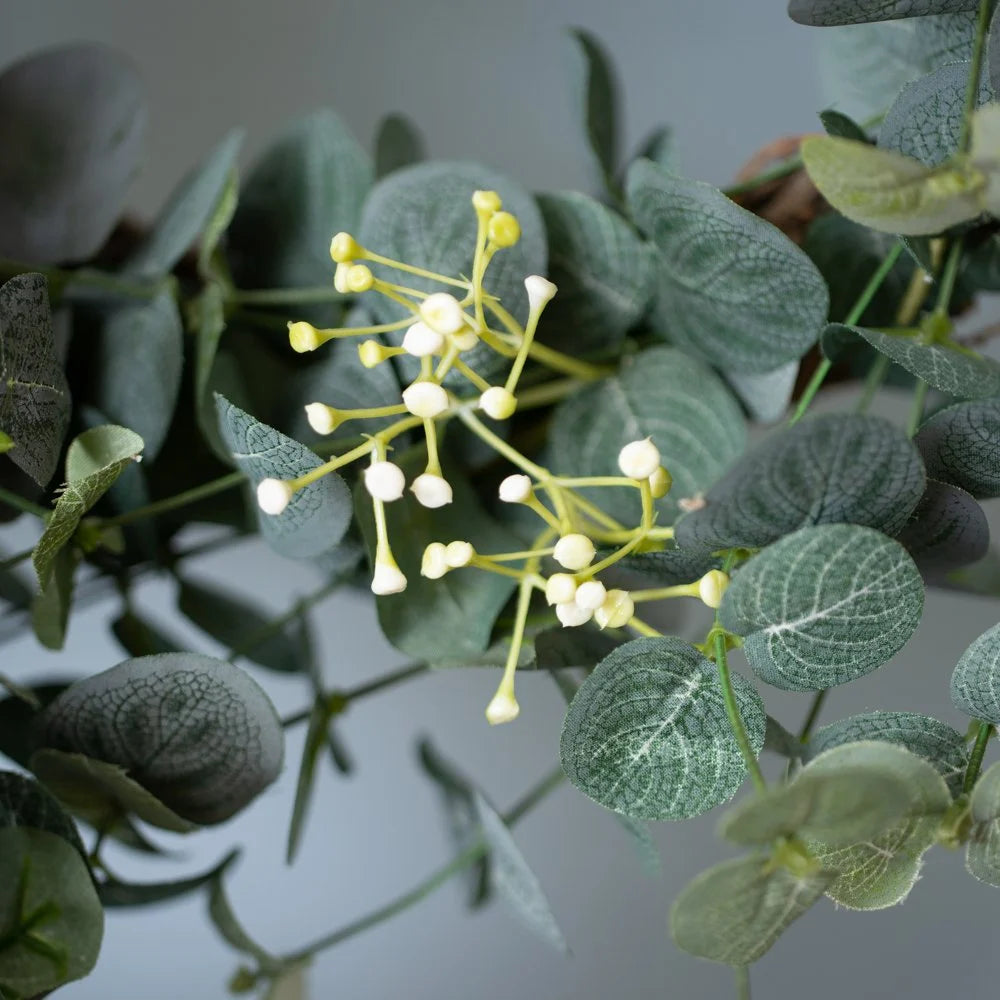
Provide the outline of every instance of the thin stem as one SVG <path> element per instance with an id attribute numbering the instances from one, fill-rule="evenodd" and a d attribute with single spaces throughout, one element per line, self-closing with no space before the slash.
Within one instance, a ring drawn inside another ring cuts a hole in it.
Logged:
<path id="1" fill-rule="evenodd" d="M 960 237 L 953 240 L 950 246 L 940 280 L 936 303 L 935 312 L 947 315 L 956 283 L 963 250 L 963 241 Z"/>
<path id="2" fill-rule="evenodd" d="M 749 966 L 740 966 L 735 968 L 736 986 L 738 1000 L 752 1000 L 750 975 Z"/>
<path id="3" fill-rule="evenodd" d="M 0 571 L 5 571 L 14 568 L 24 562 L 31 557 L 34 551 L 34 546 L 0 561 Z"/>
<path id="4" fill-rule="evenodd" d="M 883 382 L 889 370 L 891 362 L 887 355 L 878 354 L 868 373 L 862 394 L 855 409 L 858 414 L 866 414 L 879 388 Z"/>
<path id="5" fill-rule="evenodd" d="M 124 526 L 186 506 L 228 490 L 242 483 L 246 479 L 242 472 L 236 471 L 178 494 L 101 521 L 103 527 Z"/>
<path id="6" fill-rule="evenodd" d="M 989 740 L 993 731 L 992 724 L 980 721 L 976 740 L 970 755 L 969 762 L 963 785 L 963 792 L 969 795 L 974 787 L 979 775 Z"/>
<path id="7" fill-rule="evenodd" d="M 0 278 L 7 278 L 26 273 L 40 273 L 48 280 L 53 298 L 60 298 L 67 292 L 71 293 L 77 289 L 91 289 L 107 292 L 122 298 L 149 300 L 155 298 L 165 285 L 165 280 L 147 281 L 133 281 L 121 276 L 87 268 L 71 270 L 29 264 L 0 257 Z"/>
<path id="8" fill-rule="evenodd" d="M 755 176 L 747 180 L 723 189 L 723 194 L 731 198 L 751 191 L 775 180 L 781 179 L 794 173 L 803 167 L 802 154 L 795 154 Z"/>
<path id="9" fill-rule="evenodd" d="M 810 737 L 813 728 L 818 718 L 827 695 L 828 691 L 824 689 L 815 693 L 810 709 L 804 722 L 798 738 L 800 743 L 806 743 Z"/>
<path id="10" fill-rule="evenodd" d="M 736 700 L 727 659 L 726 636 L 720 631 L 715 634 L 715 656 L 726 710 L 733 733 L 753 782 L 759 793 L 766 789 L 766 783 L 748 738 Z"/>
<path id="11" fill-rule="evenodd" d="M 530 475 L 540 480 L 547 481 L 551 479 L 549 471 L 532 462 L 510 445 L 487 428 L 468 408 L 463 407 L 458 409 L 457 414 L 460 420 L 464 423 L 479 437 L 501 455 Z"/>
<path id="12" fill-rule="evenodd" d="M 46 518 L 50 512 L 46 508 L 0 486 L 0 502 L 26 513 L 42 518 Z"/>
<path id="13" fill-rule="evenodd" d="M 814 373 L 802 396 L 796 409 L 789 421 L 789 426 L 795 425 L 805 414 L 813 399 L 821 387 L 832 367 L 832 363 L 828 358 L 824 358 Z"/>
<path id="14" fill-rule="evenodd" d="M 918 379 L 915 388 L 913 401 L 907 427 L 907 433 L 909 437 L 913 437 L 920 425 L 922 419 L 926 397 L 928 390 L 928 383 L 922 380 Z"/>
<path id="15" fill-rule="evenodd" d="M 976 106 L 980 83 L 985 45 L 988 32 L 990 16 L 993 0 L 980 0 L 975 40 L 973 48 L 969 78 L 966 89 L 964 109 L 958 147 L 960 153 L 967 152 L 970 144 L 971 118 Z"/>
<path id="16" fill-rule="evenodd" d="M 334 302 L 344 302 L 347 297 L 329 285 L 285 289 L 269 289 L 235 290 L 230 297 L 232 302 L 242 305 L 287 305 Z"/>
<path id="17" fill-rule="evenodd" d="M 425 663 L 408 665 L 381 677 L 347 690 L 341 694 L 347 702 L 352 702 L 428 672 L 431 667 Z"/>

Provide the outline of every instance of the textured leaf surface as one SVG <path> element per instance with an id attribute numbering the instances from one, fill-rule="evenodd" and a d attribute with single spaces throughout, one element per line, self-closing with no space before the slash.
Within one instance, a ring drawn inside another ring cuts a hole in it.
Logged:
<path id="1" fill-rule="evenodd" d="M 169 273 L 206 228 L 226 193 L 243 139 L 242 129 L 230 131 L 203 162 L 189 172 L 175 189 L 153 224 L 150 234 L 124 267 L 127 272 L 153 277 Z"/>
<path id="2" fill-rule="evenodd" d="M 580 790 L 603 805 L 634 818 L 674 819 L 697 815 L 730 798 L 745 780 L 746 769 L 729 725 L 714 665 L 689 645 L 673 637 L 629 641 L 606 657 L 582 684 L 566 716 L 561 739 L 561 759 L 568 777 Z M 755 754 L 763 748 L 766 720 L 760 698 L 747 680 L 736 674 L 733 679 L 738 705 Z"/>
<path id="3" fill-rule="evenodd" d="M 900 746 L 932 764 L 947 782 L 953 794 L 960 792 L 967 764 L 968 752 L 963 734 L 934 718 L 915 713 L 875 711 L 853 716 L 833 723 L 816 731 L 808 745 L 808 754 L 812 757 L 839 746 L 860 741 L 883 741 Z"/>
<path id="4" fill-rule="evenodd" d="M 23 827 L 44 830 L 57 835 L 75 848 L 85 860 L 87 855 L 74 822 L 50 793 L 36 781 L 23 775 L 3 770 L 0 774 L 0 828 Z"/>
<path id="5" fill-rule="evenodd" d="M 57 552 L 53 561 L 51 576 L 48 582 L 35 596 L 31 605 L 32 628 L 41 645 L 52 650 L 59 650 L 63 648 L 68 629 L 74 591 L 76 569 L 81 557 L 71 548 L 64 547 Z"/>
<path id="6" fill-rule="evenodd" d="M 112 230 L 127 200 L 129 185 L 140 165 L 147 117 L 142 84 L 131 62 L 104 45 L 77 44 L 55 48 L 23 59 L 0 74 L 0 148 L 6 150 L 0 170 L 0 255 L 37 263 L 85 259 L 98 250 Z"/>
<path id="7" fill-rule="evenodd" d="M 996 625 L 977 638 L 963 653 L 952 675 L 951 684 L 951 699 L 957 709 L 972 718 L 1000 725 L 1000 625 Z"/>
<path id="8" fill-rule="evenodd" d="M 41 587 L 46 588 L 58 553 L 73 536 L 82 518 L 115 482 L 127 466 L 142 453 L 143 438 L 126 428 L 107 424 L 84 432 L 71 442 L 66 461 L 67 481 L 33 553 L 33 562 Z"/>
<path id="9" fill-rule="evenodd" d="M 799 362 L 792 361 L 772 371 L 763 373 L 748 373 L 732 370 L 723 373 L 726 380 L 747 409 L 752 419 L 760 422 L 771 423 L 780 419 L 786 411 L 791 399 L 799 369 Z"/>
<path id="10" fill-rule="evenodd" d="M 928 476 L 962 488 L 976 498 L 1000 497 L 1000 398 L 987 398 L 956 404 L 938 411 L 921 426 L 913 441 L 923 456 Z"/>
<path id="11" fill-rule="evenodd" d="M 43 718 L 44 745 L 125 768 L 135 781 L 184 818 L 202 824 L 221 822 L 240 810 L 276 778 L 281 768 L 284 739 L 278 716 L 264 692 L 245 672 L 227 662 L 188 652 L 136 658 L 72 685 L 49 706 Z"/>
<path id="12" fill-rule="evenodd" d="M 283 555 L 293 558 L 308 558 L 331 550 L 343 539 L 351 520 L 350 492 L 340 475 L 332 473 L 295 493 L 285 510 L 279 515 L 268 515 L 257 509 L 257 517 L 261 533 L 270 546 Z M 321 460 L 307 448 L 271 427 L 258 421 L 222 396 L 216 395 L 216 404 L 221 433 L 237 465 L 247 476 L 254 488 L 265 478 L 293 479 L 321 465 Z"/>
<path id="13" fill-rule="evenodd" d="M 375 143 L 375 175 L 380 178 L 397 170 L 421 161 L 426 158 L 423 138 L 415 125 L 407 116 L 400 114 L 389 114 L 379 123 Z"/>
<path id="14" fill-rule="evenodd" d="M 670 915 L 670 933 L 679 948 L 696 956 L 739 967 L 753 963 L 769 950 L 788 926 L 810 908 L 822 895 L 830 879 L 823 873 L 799 877 L 782 868 L 773 868 L 765 857 L 749 857 L 726 862 L 703 872 L 684 888 L 673 904 Z"/>
<path id="15" fill-rule="evenodd" d="M 654 346 L 629 359 L 618 374 L 595 383 L 568 398 L 556 410 L 548 442 L 559 474 L 577 476 L 620 476 L 618 453 L 627 442 L 651 436 L 673 478 L 672 492 L 656 503 L 663 523 L 669 523 L 678 513 L 677 498 L 691 497 L 708 486 L 742 451 L 745 444 L 745 421 L 736 402 L 722 381 L 703 364 L 673 348 Z M 622 488 L 583 491 L 607 512 L 625 524 L 637 524 L 641 509 L 636 489 Z"/>
<path id="16" fill-rule="evenodd" d="M 986 514 L 977 502 L 963 489 L 929 479 L 925 493 L 906 526 L 896 538 L 906 548 L 922 572 L 941 573 L 975 562 L 984 557 L 989 549 L 990 532 Z"/>
<path id="17" fill-rule="evenodd" d="M 627 180 L 628 205 L 634 220 L 659 249 L 658 292 L 653 325 L 668 339 L 690 353 L 718 367 L 759 374 L 801 357 L 816 341 L 826 320 L 829 302 L 825 283 L 808 256 L 775 227 L 733 203 L 714 187 L 672 174 L 648 161 L 639 161 L 630 168 Z"/>
<path id="18" fill-rule="evenodd" d="M 570 33 L 577 45 L 579 54 L 577 79 L 577 98 L 589 146 L 598 164 L 609 192 L 614 190 L 614 180 L 619 161 L 621 138 L 620 87 L 611 57 L 597 38 L 587 30 L 575 28 Z"/>
<path id="19" fill-rule="evenodd" d="M 793 20 L 803 24 L 819 26 L 840 25 L 970 11 L 979 8 L 978 0 L 789 0 L 789 14 Z"/>
<path id="20" fill-rule="evenodd" d="M 0 927 L 15 938 L 0 951 L 0 989 L 13 996 L 32 997 L 45 994 L 66 982 L 79 979 L 88 974 L 95 965 L 103 938 L 104 916 L 87 867 L 77 850 L 56 834 L 40 830 L 17 828 L 0 829 Z M 51 912 L 31 930 L 40 938 L 53 949 L 48 954 L 31 945 L 23 928 L 29 915 L 37 913 L 45 907 Z"/>
<path id="21" fill-rule="evenodd" d="M 566 944 L 541 885 L 513 838 L 503 819 L 478 791 L 474 793 L 474 804 L 483 836 L 490 848 L 492 878 L 497 892 L 509 905 L 524 924 L 538 936 L 558 950 L 564 952 L 568 950 Z"/>
<path id="22" fill-rule="evenodd" d="M 900 531 L 925 490 L 925 475 L 919 454 L 900 429 L 879 418 L 858 415 L 836 414 L 808 418 L 793 427 L 778 431 L 730 468 L 729 473 L 707 492 L 705 507 L 686 516 L 677 523 L 675 542 L 682 548 L 762 547 L 799 528 L 817 524 L 846 522 L 868 526 L 892 535 Z"/>
<path id="23" fill-rule="evenodd" d="M 376 184 L 365 203 L 360 226 L 359 241 L 373 252 L 451 277 L 471 274 L 478 220 L 470 200 L 475 190 L 495 190 L 502 198 L 504 209 L 516 215 L 522 231 L 518 244 L 496 255 L 486 274 L 484 289 L 499 298 L 503 306 L 523 323 L 527 317 L 527 295 L 522 281 L 529 274 L 547 274 L 547 250 L 543 221 L 535 201 L 519 184 L 480 165 L 462 162 L 430 162 L 399 170 Z M 465 354 L 465 360 L 488 380 L 507 369 L 507 362 L 482 344 Z M 403 307 L 378 294 L 366 302 L 378 322 L 392 322 L 408 315 Z M 405 285 L 427 291 L 442 291 L 441 285 L 414 275 L 405 275 Z M 419 371 L 418 360 L 399 357 L 401 377 L 410 381 Z M 399 282 L 399 273 L 373 266 L 378 276 Z M 465 379 L 455 373 L 444 384 L 466 389 Z M 402 339 L 402 331 L 387 338 L 397 343 Z"/>
<path id="24" fill-rule="evenodd" d="M 575 356 L 594 354 L 615 354 L 627 332 L 642 317 L 653 295 L 654 253 L 622 218 L 600 203 L 577 191 L 539 195 L 538 202 L 546 229 L 549 252 L 549 276 L 559 291 L 546 308 L 539 330 L 540 339 Z"/>
<path id="25" fill-rule="evenodd" d="M 55 472 L 70 416 L 70 394 L 65 375 L 56 354 L 45 278 L 39 274 L 24 274 L 12 278 L 0 287 L 0 426 L 16 445 L 8 454 L 18 467 L 44 487 Z"/>
<path id="26" fill-rule="evenodd" d="M 970 804 L 973 824 L 966 852 L 966 866 L 968 871 L 979 880 L 996 887 L 1000 887 L 1000 763 L 994 764 L 980 775 L 971 793 Z"/>

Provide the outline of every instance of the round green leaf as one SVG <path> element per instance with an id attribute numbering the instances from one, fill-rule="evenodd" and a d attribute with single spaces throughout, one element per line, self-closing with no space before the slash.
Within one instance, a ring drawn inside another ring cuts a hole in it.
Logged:
<path id="1" fill-rule="evenodd" d="M 1000 725 L 1000 625 L 996 625 L 977 638 L 963 653 L 953 673 L 951 681 L 951 699 L 957 709 L 972 718 Z"/>
<path id="2" fill-rule="evenodd" d="M 743 648 L 751 667 L 764 681 L 787 690 L 817 691 L 849 682 L 881 666 L 905 644 L 919 623 L 923 607 L 923 584 L 918 571 L 903 547 L 875 530 L 854 525 L 823 525 L 801 529 L 769 546 L 736 574 L 718 611 L 725 628 L 747 638 Z"/>
<path id="3" fill-rule="evenodd" d="M 55 48 L 23 59 L 0 74 L 0 148 L 6 150 L 0 170 L 0 256 L 39 262 L 81 260 L 94 254 L 108 237 L 126 202 L 129 185 L 139 167 L 145 135 L 146 109 L 142 85 L 132 63 L 104 45 L 79 44 Z"/>
<path id="4" fill-rule="evenodd" d="M 825 282 L 808 256 L 775 227 L 732 202 L 715 187 L 681 177 L 645 160 L 636 162 L 628 171 L 627 194 L 631 215 L 660 251 L 657 272 L 659 292 L 653 319 L 655 328 L 673 343 L 712 365 L 760 374 L 799 358 L 816 342 L 827 319 L 829 299 Z"/>
<path id="5" fill-rule="evenodd" d="M 752 964 L 769 950 L 788 926 L 810 908 L 822 896 L 830 877 L 822 872 L 798 876 L 762 857 L 756 856 L 728 861 L 699 874 L 677 897 L 670 911 L 670 929 L 673 939 L 679 948 L 698 957 L 738 967 Z"/>
<path id="6" fill-rule="evenodd" d="M 937 574 L 976 562 L 985 556 L 989 548 L 989 526 L 986 515 L 982 508 L 968 493 L 954 486 L 928 479 L 925 494 L 897 539 L 908 551 L 922 572 Z"/>
<path id="7" fill-rule="evenodd" d="M 617 456 L 627 442 L 650 436 L 662 455 L 662 462 L 673 476 L 673 489 L 656 504 L 663 523 L 669 523 L 678 515 L 678 498 L 691 497 L 708 486 L 742 451 L 746 442 L 745 422 L 737 403 L 722 381 L 705 365 L 674 348 L 654 346 L 624 361 L 620 374 L 601 380 L 570 396 L 557 408 L 549 434 L 549 449 L 553 457 L 553 472 L 574 476 L 620 476 Z M 637 489 L 623 488 L 582 491 L 623 524 L 637 524 L 642 510 Z"/>
<path id="8" fill-rule="evenodd" d="M 80 855 L 69 843 L 53 833 L 35 829 L 7 828 L 0 831 L 0 989 L 15 996 L 34 997 L 89 974 L 99 954 L 104 928 L 103 912 L 88 869 Z"/>
<path id="9" fill-rule="evenodd" d="M 497 253 L 487 271 L 484 287 L 523 323 L 527 317 L 527 295 L 522 281 L 528 274 L 546 274 L 547 254 L 545 233 L 541 215 L 533 198 L 518 184 L 497 173 L 473 163 L 428 162 L 397 171 L 376 184 L 365 203 L 360 224 L 360 242 L 375 253 L 454 278 L 471 274 L 478 220 L 470 200 L 475 190 L 495 190 L 501 196 L 505 210 L 514 214 L 521 225 L 521 238 L 515 246 Z M 464 355 L 466 361 L 489 381 L 507 369 L 508 362 L 483 344 Z M 366 303 L 380 323 L 391 322 L 407 316 L 403 307 L 380 295 L 370 295 Z M 405 285 L 427 291 L 442 291 L 442 285 L 417 276 L 405 275 Z M 419 361 L 401 356 L 401 376 L 408 381 L 419 373 Z M 467 390 L 466 380 L 455 371 L 444 384 Z M 399 282 L 401 273 L 373 266 L 380 277 Z M 390 339 L 399 343 L 403 331 Z"/>
<path id="10" fill-rule="evenodd" d="M 638 819 L 676 819 L 697 815 L 730 798 L 745 781 L 746 768 L 729 724 L 715 666 L 691 646 L 674 637 L 636 639 L 618 648 L 598 664 L 581 686 L 566 715 L 561 738 L 561 760 L 568 777 L 579 789 L 602 805 Z M 755 754 L 763 748 L 766 720 L 761 700 L 751 684 L 739 675 L 732 676 L 738 706 Z"/>
<path id="11" fill-rule="evenodd" d="M 846 414 L 833 414 L 809 418 L 790 428 L 778 431 L 739 461 L 706 495 L 706 506 L 678 521 L 675 540 L 683 548 L 763 547 L 802 526 L 844 522 L 870 526 L 891 535 L 901 530 L 925 490 L 925 475 L 918 452 L 900 429 L 880 418 Z"/>
<path id="12" fill-rule="evenodd" d="M 921 426 L 914 440 L 923 457 L 929 477 L 960 487 L 978 499 L 1000 496 L 1000 398 L 994 397 L 955 404 L 938 411 Z"/>
<path id="13" fill-rule="evenodd" d="M 278 776 L 283 758 L 283 732 L 275 710 L 262 689 L 243 671 L 227 662 L 191 653 L 157 655 L 128 660 L 109 670 L 73 684 L 47 708 L 42 718 L 43 746 L 79 754 L 123 768 L 133 780 L 185 819 L 202 824 L 222 822 L 244 807 Z"/>
<path id="14" fill-rule="evenodd" d="M 389 114 L 382 119 L 377 128 L 375 144 L 375 174 L 380 178 L 399 169 L 412 165 L 425 159 L 425 151 L 423 138 L 414 123 L 403 114 Z"/>
<path id="15" fill-rule="evenodd" d="M 977 781 L 971 793 L 970 804 L 973 823 L 966 854 L 966 866 L 968 871 L 979 880 L 996 887 L 1000 887 L 1000 762 L 985 770 Z"/>

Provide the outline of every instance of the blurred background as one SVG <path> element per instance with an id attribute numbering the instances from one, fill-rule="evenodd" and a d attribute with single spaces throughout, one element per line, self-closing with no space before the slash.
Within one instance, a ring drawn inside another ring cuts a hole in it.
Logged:
<path id="1" fill-rule="evenodd" d="M 248 128 L 244 164 L 295 114 L 324 105 L 335 108 L 369 149 L 381 116 L 403 111 L 421 127 L 432 158 L 481 160 L 536 190 L 597 187 L 573 99 L 573 54 L 564 29 L 578 24 L 599 36 L 618 64 L 625 100 L 628 149 L 661 122 L 673 125 L 683 171 L 722 184 L 761 146 L 779 136 L 818 129 L 817 111 L 824 106 L 816 71 L 817 32 L 790 23 L 782 0 L 619 0 L 614 5 L 591 0 L 424 0 L 417 4 L 388 0 L 174 0 L 170 4 L 116 0 L 4 0 L 0 5 L 0 67 L 35 50 L 72 41 L 100 41 L 126 52 L 142 70 L 151 108 L 146 168 L 133 187 L 132 206 L 141 217 L 152 216 L 176 180 L 237 123 Z M 526 676 L 518 683 L 523 716 L 513 725 L 489 730 L 481 714 L 497 680 L 492 671 L 437 673 L 356 705 L 339 728 L 358 766 L 350 779 L 333 773 L 325 759 L 302 850 L 293 869 L 284 865 L 284 845 L 304 727 L 289 732 L 284 777 L 233 823 L 185 839 L 163 836 L 177 857 L 152 863 L 111 848 L 109 860 L 123 877 L 152 882 L 202 870 L 239 842 L 245 853 L 229 882 L 233 906 L 252 934 L 273 951 L 289 950 L 352 920 L 415 884 L 450 857 L 438 797 L 416 765 L 415 742 L 427 734 L 505 809 L 556 763 L 563 701 L 547 677 Z M 653 828 L 664 862 L 660 877 L 647 875 L 632 844 L 614 818 L 571 788 L 562 787 L 517 826 L 517 839 L 542 882 L 572 950 L 569 959 L 548 951 L 499 905 L 468 915 L 457 881 L 398 917 L 320 957 L 308 973 L 312 1000 L 506 1000 L 510 998 L 681 1000 L 733 996 L 732 974 L 675 951 L 666 931 L 669 902 L 695 873 L 727 856 L 714 833 L 717 815 Z M 936 997 L 959 988 L 966 997 L 995 996 L 998 973 L 994 942 L 1000 895 L 965 875 L 960 857 L 936 848 L 910 900 L 895 910 L 855 915 L 824 902 L 790 930 L 752 973 L 758 998 Z M 213 934 L 200 895 L 159 908 L 110 913 L 100 962 L 91 977 L 60 992 L 68 1000 L 221 999 L 238 959 Z M 874 708 L 923 711 L 964 729 L 947 696 L 950 671 L 967 642 L 998 620 L 995 602 L 933 592 L 923 626 L 901 655 L 879 672 L 830 695 L 823 721 Z M 345 591 L 314 614 L 327 684 L 348 687 L 404 662 L 380 637 L 369 597 Z M 64 653 L 46 653 L 31 637 L 3 646 L 3 670 L 20 680 L 103 670 L 123 658 L 105 625 L 116 606 L 111 602 L 76 615 Z M 278 613 L 317 584 L 309 572 L 252 542 L 198 561 L 197 576 L 255 595 Z M 140 589 L 141 608 L 199 649 L 219 653 L 173 613 L 173 587 L 153 580 Z M 284 714 L 309 704 L 305 682 L 256 673 Z M 768 710 L 797 729 L 808 699 L 767 691 Z M 32 543 L 33 524 L 2 529 L 6 552 Z M 704 629 L 704 618 L 692 613 L 679 627 L 691 636 Z"/>

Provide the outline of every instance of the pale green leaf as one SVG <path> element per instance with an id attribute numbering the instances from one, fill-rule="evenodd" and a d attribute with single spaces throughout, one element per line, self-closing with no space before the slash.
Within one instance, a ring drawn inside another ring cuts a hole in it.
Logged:
<path id="1" fill-rule="evenodd" d="M 756 961 L 770 949 L 788 926 L 810 908 L 822 896 L 830 877 L 821 872 L 798 876 L 760 856 L 728 861 L 704 871 L 685 887 L 674 902 L 670 914 L 671 935 L 679 948 L 699 957 L 735 966 L 746 966 Z"/>
<path id="2" fill-rule="evenodd" d="M 979 499 L 1000 496 L 1000 398 L 994 397 L 959 403 L 938 411 L 922 424 L 914 440 L 923 457 L 928 476 L 960 487 Z"/>
<path id="3" fill-rule="evenodd" d="M 256 509 L 262 536 L 275 551 L 292 558 L 308 558 L 332 550 L 343 538 L 351 522 L 350 492 L 340 475 L 331 473 L 295 493 L 285 510 L 280 515 L 270 515 Z M 320 466 L 322 462 L 313 452 L 269 426 L 260 422 L 217 393 L 216 406 L 223 439 L 237 465 L 247 476 L 254 488 L 265 478 L 293 479 Z"/>
<path id="4" fill-rule="evenodd" d="M 630 214 L 660 251 L 656 272 L 659 291 L 651 321 L 656 333 L 704 361 L 721 368 L 738 368 L 745 373 L 762 373 L 799 358 L 816 342 L 827 318 L 829 301 L 825 282 L 806 254 L 774 226 L 740 207 L 714 187 L 675 175 L 648 161 L 638 161 L 629 169 L 626 187 Z"/>
<path id="5" fill-rule="evenodd" d="M 278 715 L 264 692 L 247 673 L 227 662 L 191 653 L 157 655 L 128 660 L 104 672 L 74 683 L 48 706 L 43 717 L 43 746 L 78 754 L 124 768 L 136 782 L 185 819 L 201 824 L 220 823 L 244 807 L 278 776 L 282 763 L 284 739 Z"/>
<path id="6" fill-rule="evenodd" d="M 846 683 L 881 666 L 902 647 L 919 624 L 923 607 L 923 584 L 916 566 L 899 543 L 869 528 L 848 524 L 805 527 L 769 546 L 738 571 L 723 598 L 719 611 L 721 623 L 729 630 L 746 637 L 743 649 L 750 664 L 763 681 L 788 690 L 817 691 Z"/>
<path id="7" fill-rule="evenodd" d="M 126 428 L 107 424 L 84 432 L 71 442 L 66 461 L 67 481 L 33 553 L 33 563 L 43 591 L 48 585 L 56 555 L 74 535 L 82 518 L 115 482 L 127 466 L 138 458 L 143 449 L 143 438 Z"/>
<path id="8" fill-rule="evenodd" d="M 143 85 L 132 62 L 106 45 L 75 44 L 52 48 L 20 60 L 0 75 L 0 146 L 5 152 L 0 172 L 0 256 L 35 262 L 83 261 L 101 248 L 127 203 L 130 183 L 139 169 L 144 143 L 147 115 Z"/>
<path id="9" fill-rule="evenodd" d="M 956 708 L 971 718 L 1000 724 L 1000 625 L 996 625 L 974 640 L 963 653 L 952 675 L 951 684 L 951 699 Z"/>
<path id="10" fill-rule="evenodd" d="M 12 461 L 43 487 L 55 472 L 70 416 L 70 394 L 65 375 L 56 353 L 45 279 L 42 274 L 20 274 L 0 286 L 0 426 L 15 446 L 9 453 Z"/>
<path id="11" fill-rule="evenodd" d="M 747 373 L 737 370 L 723 371 L 724 377 L 744 405 L 752 419 L 765 423 L 772 423 L 780 419 L 786 412 L 792 397 L 799 370 L 799 362 L 791 361 L 769 372 L 759 373 Z"/>
<path id="12" fill-rule="evenodd" d="M 407 116 L 400 114 L 389 114 L 384 117 L 377 127 L 375 145 L 375 176 L 380 178 L 395 171 L 419 162 L 426 158 L 423 138 L 415 125 Z"/>
<path id="13" fill-rule="evenodd" d="M 582 28 L 574 28 L 569 31 L 577 46 L 576 75 L 576 96 L 590 149 L 596 160 L 608 192 L 615 191 L 615 177 L 620 154 L 621 128 L 620 87 L 611 57 L 597 37 Z"/>
<path id="14" fill-rule="evenodd" d="M 776 432 L 730 468 L 729 472 L 707 492 L 705 507 L 684 516 L 677 524 L 675 540 L 680 549 L 717 549 L 734 546 L 763 547 L 799 528 L 817 524 L 846 522 L 868 526 L 893 535 L 902 529 L 926 488 L 924 469 L 917 450 L 900 429 L 880 418 L 847 414 L 832 414 L 807 418 L 794 426 Z"/>
<path id="15" fill-rule="evenodd" d="M 979 7 L 979 0 L 789 0 L 789 14 L 792 19 L 802 24 L 820 26 L 840 25 L 961 12 L 975 10 Z"/>
<path id="16" fill-rule="evenodd" d="M 633 639 L 607 656 L 583 682 L 567 713 L 561 739 L 561 760 L 568 777 L 581 791 L 605 806 L 632 817 L 650 819 L 682 818 L 699 814 L 729 799 L 745 781 L 746 768 L 728 722 L 715 666 L 692 647 L 674 637 Z M 750 683 L 737 674 L 733 678 L 738 706 L 755 754 L 763 747 L 766 721 L 761 700 Z"/>
<path id="17" fill-rule="evenodd" d="M 659 876 L 662 872 L 662 860 L 658 846 L 648 826 L 645 822 L 617 813 L 615 819 L 631 838 L 636 854 L 646 873 L 652 876 Z"/>
<path id="18" fill-rule="evenodd" d="M 989 524 L 984 510 L 970 495 L 960 488 L 928 479 L 926 491 L 907 524 L 896 538 L 905 547 L 923 574 L 932 574 L 935 581 L 942 573 L 976 562 L 987 554 L 989 547 Z"/>
<path id="19" fill-rule="evenodd" d="M 213 258 L 235 214 L 239 198 L 239 176 L 235 166 L 230 171 L 221 193 L 217 200 L 213 209 L 204 225 L 198 250 L 198 272 L 205 279 L 221 277 Z"/>
<path id="20" fill-rule="evenodd" d="M 31 606 L 32 628 L 42 645 L 51 650 L 59 650 L 63 648 L 68 627 L 74 589 L 75 572 L 81 556 L 70 547 L 63 547 L 55 553 L 49 580 L 33 598 Z"/>
<path id="21" fill-rule="evenodd" d="M 690 497 L 709 486 L 744 449 L 746 432 L 743 415 L 726 386 L 706 365 L 674 348 L 656 346 L 624 360 L 620 373 L 602 380 L 571 395 L 558 407 L 549 434 L 549 446 L 554 462 L 553 472 L 570 476 L 619 476 L 618 455 L 625 443 L 650 436 L 660 451 L 662 460 L 674 479 L 670 494 L 655 503 L 663 523 L 668 523 L 678 515 L 678 499 Z M 637 489 L 625 487 L 582 492 L 623 524 L 637 524 L 641 512 Z"/>
<path id="22" fill-rule="evenodd" d="M 982 773 L 973 788 L 970 799 L 971 816 L 973 822 L 966 853 L 966 866 L 968 871 L 979 880 L 996 887 L 1000 887 L 1000 763 L 996 763 Z"/>

